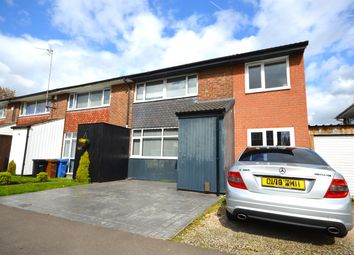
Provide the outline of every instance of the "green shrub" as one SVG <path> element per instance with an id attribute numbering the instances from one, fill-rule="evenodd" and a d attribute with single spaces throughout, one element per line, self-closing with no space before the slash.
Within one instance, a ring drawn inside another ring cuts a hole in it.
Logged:
<path id="1" fill-rule="evenodd" d="M 45 172 L 42 172 L 38 173 L 36 177 L 38 182 L 47 182 L 48 180 L 48 174 Z"/>
<path id="2" fill-rule="evenodd" d="M 83 155 L 81 157 L 79 163 L 78 169 L 76 175 L 76 180 L 79 182 L 85 183 L 89 182 L 90 178 L 89 177 L 89 168 L 90 162 L 89 155 L 88 151 L 85 151 Z"/>
<path id="3" fill-rule="evenodd" d="M 8 171 L 11 175 L 15 175 L 16 171 L 16 164 L 13 159 L 8 165 L 8 166 L 7 173 Z"/>
<path id="4" fill-rule="evenodd" d="M 8 172 L 0 172 L 0 185 L 6 185 L 10 184 L 11 178 L 11 174 Z"/>

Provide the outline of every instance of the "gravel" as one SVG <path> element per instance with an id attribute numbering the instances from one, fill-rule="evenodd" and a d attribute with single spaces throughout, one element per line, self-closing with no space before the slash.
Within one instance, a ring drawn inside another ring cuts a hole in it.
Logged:
<path id="1" fill-rule="evenodd" d="M 174 238 L 175 241 L 203 247 L 215 249 L 229 253 L 240 254 L 332 254 L 354 254 L 354 230 L 349 232 L 345 238 L 336 238 L 328 236 L 322 231 L 318 230 L 256 220 L 248 220 L 244 222 L 230 222 L 226 217 L 223 205 L 217 207 L 211 212 L 206 215 L 189 226 Z"/>

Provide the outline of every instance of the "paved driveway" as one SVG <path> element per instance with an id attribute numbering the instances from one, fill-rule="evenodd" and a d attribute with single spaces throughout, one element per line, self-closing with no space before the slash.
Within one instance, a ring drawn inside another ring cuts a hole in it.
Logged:
<path id="1" fill-rule="evenodd" d="M 176 191 L 176 184 L 147 181 L 129 180 L 120 181 L 105 183 L 98 183 L 87 185 L 71 187 L 4 197 L 0 197 L 0 204 L 21 208 L 37 212 L 65 218 L 70 220 L 93 224 L 158 238 L 167 239 L 173 236 L 192 221 L 218 199 L 215 195 L 181 191 Z"/>

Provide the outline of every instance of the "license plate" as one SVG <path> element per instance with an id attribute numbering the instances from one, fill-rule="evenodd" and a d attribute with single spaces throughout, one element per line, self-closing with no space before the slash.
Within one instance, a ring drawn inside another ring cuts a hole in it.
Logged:
<path id="1" fill-rule="evenodd" d="M 305 180 L 294 179 L 288 178 L 282 178 L 266 177 L 262 177 L 262 186 L 267 187 L 282 188 L 286 189 L 305 190 Z"/>

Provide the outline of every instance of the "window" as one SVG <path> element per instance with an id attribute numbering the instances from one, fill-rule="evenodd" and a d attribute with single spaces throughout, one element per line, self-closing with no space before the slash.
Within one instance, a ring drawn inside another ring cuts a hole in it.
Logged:
<path id="1" fill-rule="evenodd" d="M 46 106 L 46 101 L 44 100 L 42 101 L 40 101 L 26 102 L 21 105 L 21 115 L 24 116 L 33 115 L 44 114 L 49 112 L 49 108 L 47 107 Z"/>
<path id="2" fill-rule="evenodd" d="M 6 116 L 6 107 L 8 106 L 4 105 L 2 106 L 0 106 L 0 118 L 5 118 Z"/>
<path id="3" fill-rule="evenodd" d="M 143 83 L 137 84 L 136 87 L 135 98 L 135 102 L 158 100 L 172 98 L 184 97 L 189 96 L 197 95 L 197 75 L 189 75 L 187 76 L 181 76 L 155 81 L 151 81 Z"/>
<path id="4" fill-rule="evenodd" d="M 131 157 L 144 158 L 177 158 L 178 152 L 178 128 L 162 128 L 160 129 L 145 129 L 133 130 L 132 141 Z"/>
<path id="5" fill-rule="evenodd" d="M 77 135 L 77 133 L 75 132 L 69 132 L 64 134 L 62 158 L 69 159 L 68 165 L 67 172 L 68 173 L 72 174 L 73 172 L 75 155 L 76 151 Z"/>
<path id="6" fill-rule="evenodd" d="M 269 128 L 265 129 L 249 129 L 248 132 L 248 146 L 295 146 L 294 133 L 294 129 L 292 128 Z"/>
<path id="7" fill-rule="evenodd" d="M 245 65 L 245 89 L 246 93 L 249 93 L 267 91 L 285 89 L 289 89 L 290 85 L 289 64 L 288 57 L 279 58 L 267 60 L 261 62 L 249 63 Z"/>
<path id="8" fill-rule="evenodd" d="M 277 148 L 263 149 L 249 148 L 240 156 L 240 161 L 266 162 L 289 163 L 311 164 L 327 166 L 327 163 L 318 155 L 314 151 L 307 149 L 293 148 L 289 148 L 283 149 Z"/>
<path id="9" fill-rule="evenodd" d="M 92 108 L 104 106 L 108 106 L 110 103 L 110 98 L 111 90 L 109 89 L 105 89 L 103 90 L 89 92 L 77 94 L 72 94 L 69 96 L 68 109 L 71 110 L 79 109 Z"/>

